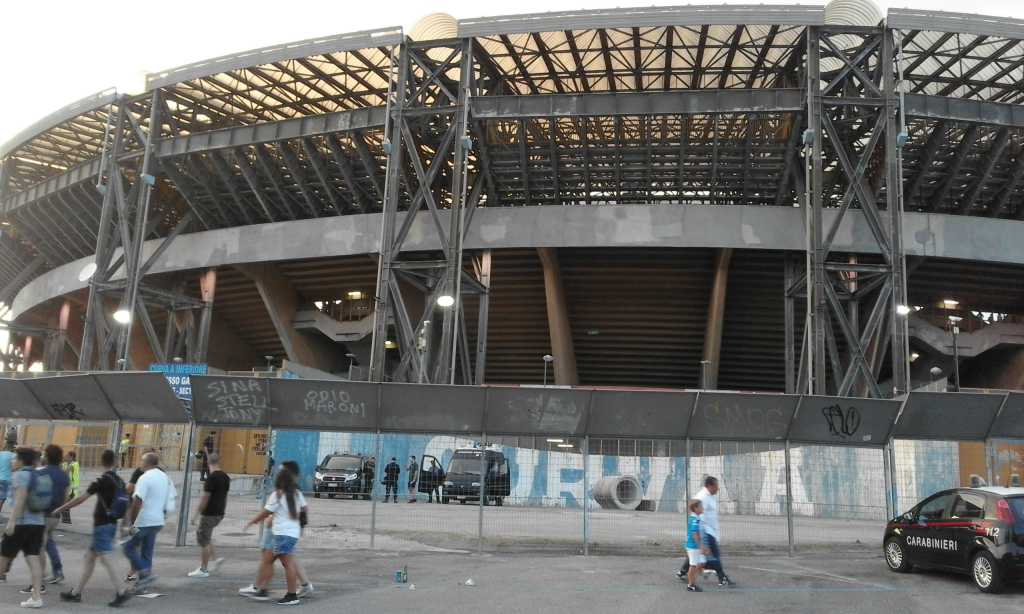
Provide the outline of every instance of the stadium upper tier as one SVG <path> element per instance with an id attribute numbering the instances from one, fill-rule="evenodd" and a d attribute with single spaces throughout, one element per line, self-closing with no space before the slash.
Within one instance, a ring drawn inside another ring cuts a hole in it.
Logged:
<path id="1" fill-rule="evenodd" d="M 809 153 L 805 131 L 814 97 L 807 79 L 812 54 L 823 84 L 862 71 L 894 75 L 903 207 L 911 229 L 933 236 L 942 215 L 990 218 L 985 225 L 1024 217 L 1024 21 L 944 12 L 892 10 L 883 16 L 868 0 L 834 0 L 826 6 L 687 6 L 562 12 L 457 20 L 444 14 L 429 15 L 408 32 L 396 27 L 282 44 L 148 74 L 143 93 L 103 92 L 46 116 L 0 148 L 0 289 L 7 290 L 6 303 L 36 277 L 92 258 L 117 225 L 117 211 L 104 219 L 104 199 L 111 188 L 127 203 L 142 183 L 152 186 L 144 239 L 197 236 L 192 253 L 181 242 L 168 252 L 184 265 L 154 267 L 157 272 L 237 262 L 229 253 L 190 259 L 237 227 L 366 215 L 360 223 L 327 225 L 376 232 L 390 184 L 402 211 L 416 207 L 451 208 L 462 151 L 473 210 L 543 205 L 743 206 L 735 220 L 770 205 L 765 228 L 799 220 L 783 210 L 804 203 Z M 869 141 L 872 127 L 852 107 L 830 120 L 850 143 L 850 151 L 827 150 L 820 184 L 825 208 L 846 209 L 854 191 L 838 166 Z M 954 224 L 966 247 L 923 243 L 921 255 L 1024 263 L 1024 250 L 1008 237 L 998 250 L 975 249 L 989 228 L 962 218 Z M 794 235 L 750 242 L 747 232 L 675 239 L 658 245 L 802 250 L 799 227 Z M 878 153 L 860 159 L 866 188 L 883 212 L 888 206 L 885 155 Z M 396 104 L 409 104 L 403 112 L 413 128 L 400 139 L 417 155 L 405 156 L 402 169 L 389 168 Z M 863 33 L 885 31 L 894 41 L 893 65 L 854 66 L 860 57 L 876 57 Z M 37 285 L 21 299 L 25 308 L 85 285 L 66 287 L 67 271 Z M 380 243 L 365 242 L 365 249 L 351 245 L 321 253 L 312 245 L 284 249 L 292 260 L 375 252 Z M 476 229 L 470 248 L 561 246 L 504 235 L 497 239 Z M 836 27 L 847 32 L 810 54 L 809 31 Z M 569 241 L 565 246 L 646 245 L 598 233 L 593 240 Z M 467 137 L 459 138 L 438 117 L 463 120 Z M 855 232 L 840 239 L 846 248 L 858 252 Z M 414 50 L 407 68 L 395 60 L 403 49 Z M 502 219 L 489 212 L 473 220 L 480 225 Z M 112 164 L 122 169 L 118 185 L 110 182 Z"/>

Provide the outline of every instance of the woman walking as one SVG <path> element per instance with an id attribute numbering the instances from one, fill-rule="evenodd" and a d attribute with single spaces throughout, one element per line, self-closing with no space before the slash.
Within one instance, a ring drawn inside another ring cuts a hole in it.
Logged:
<path id="1" fill-rule="evenodd" d="M 76 453 L 70 450 L 66 455 L 61 467 L 67 473 L 69 480 L 68 501 L 78 496 L 79 492 L 79 471 L 80 467 L 78 462 Z M 61 518 L 61 522 L 65 524 L 71 524 L 70 508 L 63 510 Z"/>
<path id="2" fill-rule="evenodd" d="M 273 515 L 273 525 L 274 539 L 273 550 L 264 550 L 264 557 L 255 586 L 265 586 L 272 571 L 273 560 L 279 560 L 286 571 L 287 594 L 277 602 L 281 605 L 294 605 L 300 603 L 296 593 L 296 572 L 293 556 L 300 534 L 300 512 L 306 511 L 307 503 L 302 493 L 297 490 L 295 474 L 283 467 L 278 473 L 275 483 L 275 490 L 268 498 L 264 509 L 246 524 L 245 530 Z M 253 594 L 247 596 L 260 601 L 270 600 L 266 589 L 262 588 Z"/>

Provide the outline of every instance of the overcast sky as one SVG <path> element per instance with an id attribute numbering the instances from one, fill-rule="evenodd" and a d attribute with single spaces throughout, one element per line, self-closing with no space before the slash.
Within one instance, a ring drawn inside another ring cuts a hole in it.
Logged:
<path id="1" fill-rule="evenodd" d="M 408 31 L 423 14 L 441 10 L 460 18 L 535 12 L 648 5 L 649 0 L 519 0 L 513 3 L 487 3 L 476 0 L 393 0 L 381 1 L 349 0 L 315 3 L 257 0 L 227 2 L 222 0 L 169 0 L 164 2 L 56 0 L 8 0 L 0 11 L 0 143 L 6 142 L 25 127 L 72 102 L 105 89 L 138 83 L 141 71 L 154 72 L 192 62 L 269 45 L 333 34 L 400 25 Z M 883 12 L 890 7 L 904 7 L 1024 18 L 1024 2 L 1015 0 L 875 0 Z M 657 2 L 665 7 L 686 4 L 685 0 Z M 779 0 L 758 0 L 765 4 L 795 4 Z M 720 4 L 712 0 L 692 4 Z M 825 4 L 806 0 L 802 4 Z"/>

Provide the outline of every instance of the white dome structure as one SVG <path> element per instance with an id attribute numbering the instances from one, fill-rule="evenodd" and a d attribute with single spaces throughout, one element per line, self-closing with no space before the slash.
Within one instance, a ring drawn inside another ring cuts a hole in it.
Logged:
<path id="1" fill-rule="evenodd" d="M 833 0 L 824 7 L 824 23 L 831 25 L 862 26 L 877 26 L 883 19 L 882 13 L 872 0 Z"/>
<path id="2" fill-rule="evenodd" d="M 425 15 L 418 20 L 409 32 L 409 38 L 415 41 L 428 41 L 449 39 L 458 37 L 458 22 L 454 17 L 449 14 L 441 12 L 436 12 Z"/>

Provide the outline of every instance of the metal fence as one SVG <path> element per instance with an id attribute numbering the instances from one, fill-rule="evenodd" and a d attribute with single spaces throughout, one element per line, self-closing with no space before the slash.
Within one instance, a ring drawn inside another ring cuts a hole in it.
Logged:
<path id="1" fill-rule="evenodd" d="M 885 520 L 936 490 L 966 484 L 974 474 L 994 484 L 1011 484 L 1024 470 L 1024 394 L 913 393 L 904 399 L 887 401 L 790 395 L 508 387 L 459 387 L 216 376 L 194 377 L 195 407 L 191 415 L 180 406 L 155 408 L 162 379 L 128 379 L 129 374 L 108 374 L 92 380 L 75 377 L 22 382 L 29 394 L 0 379 L 0 398 L 7 400 L 0 408 L 24 444 L 39 445 L 52 441 L 81 450 L 84 487 L 100 450 L 117 447 L 127 432 L 132 434 L 125 464 L 134 465 L 142 448 L 156 447 L 182 494 L 181 512 L 161 538 L 192 545 L 195 536 L 183 522 L 194 512 L 202 489 L 199 449 L 220 453 L 222 468 L 233 476 L 228 512 L 217 535 L 226 544 L 255 545 L 257 536 L 241 529 L 260 509 L 273 483 L 266 471 L 287 458 L 298 462 L 311 516 L 305 543 L 314 547 L 471 551 L 524 549 L 592 553 L 652 551 L 678 553 L 685 533 L 686 502 L 700 490 L 705 475 L 718 476 L 723 545 L 739 548 L 794 549 L 825 546 L 879 546 Z M 319 464 L 331 454 L 345 454 L 377 460 L 373 479 L 355 493 L 317 479 Z M 102 411 L 79 394 L 101 384 L 112 421 L 86 421 Z M 397 502 L 386 494 L 382 479 L 392 457 L 400 466 Z M 446 475 L 420 473 L 420 482 L 408 490 L 410 455 L 425 471 L 435 464 Z M 51 406 L 55 404 L 84 413 L 71 423 Z M 11 419 L 11 412 L 51 419 Z"/>

